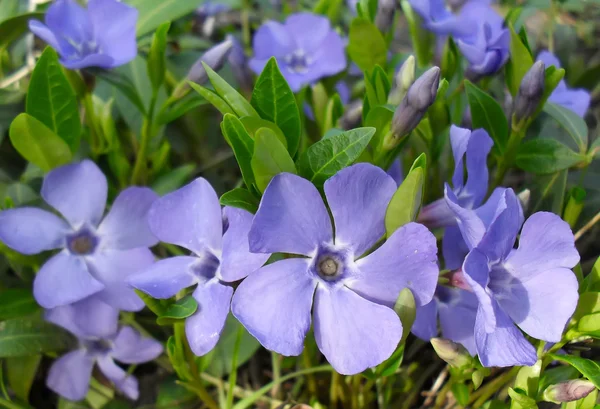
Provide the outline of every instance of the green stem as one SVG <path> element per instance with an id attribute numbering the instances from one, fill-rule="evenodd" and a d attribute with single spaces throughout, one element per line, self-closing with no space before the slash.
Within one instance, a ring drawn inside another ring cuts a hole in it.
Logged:
<path id="1" fill-rule="evenodd" d="M 310 372 L 307 375 L 307 383 L 308 389 L 311 395 L 313 396 L 317 396 L 318 390 L 315 378 L 314 378 Z M 303 363 L 307 370 L 308 369 L 312 367 L 312 365 L 311 360 L 309 355 L 308 348 L 305 348 L 302 354 Z"/>
<path id="2" fill-rule="evenodd" d="M 220 409 L 218 405 L 204 387 L 201 382 L 195 383 L 189 383 L 181 381 L 176 381 L 176 382 L 192 392 L 196 393 L 200 399 L 202 403 L 204 403 L 208 408 L 213 409 Z"/>
<path id="3" fill-rule="evenodd" d="M 236 385 L 237 379 L 237 366 L 239 354 L 243 332 L 243 327 L 240 325 L 237 332 L 236 337 L 232 359 L 232 365 L 229 380 L 229 385 L 227 397 L 227 401 L 226 408 L 231 409 L 233 406 L 234 390 Z"/>
<path id="4" fill-rule="evenodd" d="M 501 185 L 507 172 L 512 166 L 515 160 L 518 148 L 526 130 L 520 129 L 521 130 L 512 129 L 507 145 L 506 151 L 503 156 L 500 157 L 498 161 L 498 165 L 493 183 L 490 187 L 490 192 L 496 187 Z"/>
<path id="5" fill-rule="evenodd" d="M 476 409 L 482 406 L 493 394 L 498 392 L 503 386 L 511 381 L 516 375 L 520 368 L 521 367 L 514 367 L 509 371 L 499 376 L 491 381 L 483 387 L 478 390 L 471 395 L 469 402 L 467 406 Z M 472 403 L 472 406 L 469 405 Z"/>
<path id="6" fill-rule="evenodd" d="M 87 124 L 90 129 L 90 142 L 91 152 L 94 158 L 99 153 L 100 149 L 100 136 L 99 131 L 96 127 L 97 120 L 95 114 L 93 100 L 91 92 L 85 92 L 83 100 L 86 120 Z"/>
<path id="7" fill-rule="evenodd" d="M 243 4 L 243 8 L 241 12 L 242 28 L 242 36 L 244 47 L 247 50 L 251 48 L 251 36 L 250 17 L 250 13 L 251 5 L 250 0 L 244 0 Z"/>
<path id="8" fill-rule="evenodd" d="M 158 95 L 158 90 L 154 90 L 151 100 L 147 118 L 144 120 L 141 131 L 141 139 L 139 148 L 137 154 L 131 179 L 131 184 L 134 185 L 139 183 L 142 184 L 146 182 L 145 178 L 147 169 L 146 159 L 148 151 L 148 146 L 152 136 L 153 130 L 153 122 L 154 112 Z"/>
<path id="9" fill-rule="evenodd" d="M 335 408 L 337 404 L 338 398 L 337 389 L 338 391 L 338 385 L 340 378 L 340 374 L 333 370 L 332 374 L 330 388 L 330 407 Z"/>
<path id="10" fill-rule="evenodd" d="M 288 380 L 304 375 L 308 375 L 320 372 L 330 372 L 334 369 L 329 365 L 322 365 L 320 366 L 303 369 L 281 377 L 278 382 L 273 381 L 259 389 L 251 395 L 244 399 L 238 402 L 232 409 L 246 409 L 250 407 L 256 401 L 264 395 L 268 393 L 276 384 L 278 385 Z"/>
<path id="11" fill-rule="evenodd" d="M 273 381 L 278 381 L 281 376 L 280 359 L 280 355 L 275 352 L 271 352 L 271 357 L 273 377 Z M 275 399 L 279 396 L 278 395 L 279 390 L 278 385 L 275 385 L 271 392 L 271 397 Z"/>

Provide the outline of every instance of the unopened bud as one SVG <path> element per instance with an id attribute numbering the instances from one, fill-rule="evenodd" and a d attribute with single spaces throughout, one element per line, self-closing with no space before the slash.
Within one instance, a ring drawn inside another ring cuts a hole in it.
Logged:
<path id="1" fill-rule="evenodd" d="M 544 92 L 545 78 L 545 64 L 541 61 L 536 61 L 522 79 L 517 95 L 514 102 L 513 109 L 514 120 L 518 123 L 532 116 L 537 109 Z"/>
<path id="2" fill-rule="evenodd" d="M 383 33 L 385 33 L 389 30 L 393 23 L 393 20 L 396 7 L 396 0 L 379 0 L 378 8 L 375 19 L 375 24 L 379 30 Z"/>
<path id="3" fill-rule="evenodd" d="M 584 398 L 597 388 L 595 386 L 591 381 L 580 379 L 575 379 L 551 385 L 544 391 L 543 400 L 558 403 L 574 401 Z"/>
<path id="4" fill-rule="evenodd" d="M 350 102 L 347 107 L 345 112 L 339 120 L 339 125 L 342 129 L 347 130 L 355 128 L 360 122 L 362 118 L 363 106 L 363 100 L 357 100 Z"/>
<path id="5" fill-rule="evenodd" d="M 214 46 L 205 52 L 193 65 L 188 73 L 187 78 L 189 80 L 201 84 L 209 79 L 202 63 L 204 63 L 214 70 L 217 71 L 221 69 L 225 62 L 233 46 L 233 42 L 231 38 L 227 38 L 226 40 Z"/>
<path id="6" fill-rule="evenodd" d="M 469 365 L 473 360 L 471 356 L 464 346 L 447 339 L 441 338 L 432 338 L 430 341 L 434 349 L 439 357 L 453 367 L 460 368 Z"/>
<path id="7" fill-rule="evenodd" d="M 400 103 L 405 96 L 408 90 L 415 80 L 415 67 L 416 65 L 414 56 L 410 55 L 402 65 L 395 77 L 395 86 L 388 98 L 388 103 L 396 105 Z"/>
<path id="8" fill-rule="evenodd" d="M 529 189 L 524 189 L 524 190 L 520 192 L 517 196 L 521 204 L 524 213 L 525 212 L 526 212 L 528 208 L 530 203 L 531 193 Z"/>
<path id="9" fill-rule="evenodd" d="M 392 119 L 391 132 L 385 137 L 384 144 L 384 148 L 389 150 L 394 147 L 417 126 L 425 114 L 430 105 L 435 101 L 440 79 L 440 69 L 436 66 L 427 71 L 411 85 L 406 95 L 396 110 Z"/>

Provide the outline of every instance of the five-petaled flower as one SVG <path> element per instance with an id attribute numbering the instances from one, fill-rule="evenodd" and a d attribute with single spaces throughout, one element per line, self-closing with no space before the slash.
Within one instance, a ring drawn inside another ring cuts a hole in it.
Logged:
<path id="1" fill-rule="evenodd" d="M 161 241 L 181 246 L 192 252 L 191 256 L 178 256 L 161 260 L 127 280 L 136 288 L 156 298 L 170 298 L 185 288 L 198 284 L 192 295 L 199 304 L 197 312 L 185 320 L 187 338 L 193 352 L 198 355 L 205 355 L 216 345 L 228 314 L 233 290 L 231 283 L 242 279 L 265 263 L 270 254 L 251 254 L 248 248 L 248 234 L 252 220 L 252 214 L 242 209 L 226 207 L 222 210 L 216 192 L 204 178 L 198 178 L 189 184 L 157 200 L 152 206 L 148 214 L 150 229 Z"/>
<path id="2" fill-rule="evenodd" d="M 45 24 L 35 20 L 30 21 L 29 26 L 31 31 L 45 41 L 59 53 L 61 64 L 70 69 L 80 69 L 89 67 L 112 68 L 128 63 L 137 56 L 136 27 L 138 16 L 137 9 L 117 0 L 89 0 L 87 11 L 74 0 L 56 0 L 47 10 L 45 18 Z"/>
<path id="3" fill-rule="evenodd" d="M 33 285 L 34 298 L 43 308 L 51 308 L 72 303 L 97 293 L 99 298 L 118 309 L 137 311 L 144 307 L 144 303 L 124 281 L 128 275 L 153 263 L 154 257 L 148 247 L 158 243 L 147 226 L 146 213 L 157 196 L 150 188 L 131 187 L 123 191 L 115 200 L 108 214 L 102 219 L 107 198 L 108 188 L 106 178 L 96 164 L 88 159 L 52 170 L 45 177 L 41 190 L 44 201 L 63 215 L 63 219 L 48 211 L 32 207 L 15 208 L 0 212 L 0 241 L 20 253 L 30 255 L 49 250 L 62 249 L 44 264 L 36 275 Z"/>
<path id="4" fill-rule="evenodd" d="M 107 378 L 122 392 L 131 399 L 136 400 L 139 394 L 137 379 L 115 364 L 114 360 L 127 364 L 138 364 L 150 361 L 158 357 L 163 349 L 160 343 L 150 338 L 145 338 L 129 326 L 118 329 L 118 311 L 99 300 L 98 297 L 92 296 L 85 300 L 69 305 L 59 307 L 46 311 L 46 320 L 66 329 L 78 338 L 78 348 L 64 355 L 52 363 L 47 379 L 47 384 L 50 389 L 67 399 L 75 401 L 81 400 L 86 397 L 94 365 L 97 364 L 100 371 Z"/>
<path id="5" fill-rule="evenodd" d="M 511 189 L 506 189 L 496 202 L 497 206 L 490 212 L 479 212 L 462 208 L 453 192 L 446 187 L 446 202 L 455 213 L 463 236 L 470 250 L 462 266 L 464 276 L 479 302 L 475 324 L 475 342 L 478 355 L 484 366 L 532 365 L 537 361 L 536 351 L 514 324 L 534 338 L 552 342 L 560 341 L 565 326 L 576 308 L 578 297 L 578 281 L 571 270 L 579 261 L 579 255 L 575 247 L 573 235 L 568 224 L 555 214 L 544 212 L 533 213 L 523 225 L 523 214 L 519 200 Z M 520 229 L 519 248 L 513 249 Z"/>
<path id="6" fill-rule="evenodd" d="M 249 62 L 250 68 L 257 74 L 261 72 L 269 59 L 275 57 L 283 75 L 294 92 L 299 91 L 303 86 L 312 84 L 325 77 L 337 74 L 346 68 L 345 43 L 338 33 L 331 28 L 329 21 L 326 17 L 304 12 L 289 16 L 284 24 L 273 21 L 269 21 L 263 24 L 254 35 L 253 42 L 254 56 Z"/>
<path id="7" fill-rule="evenodd" d="M 385 233 L 384 218 L 387 205 L 397 188 L 394 180 L 381 169 L 372 165 L 361 163 L 341 170 L 325 182 L 324 191 L 335 222 L 335 240 L 329 214 L 316 187 L 307 180 L 293 174 L 283 173 L 274 177 L 265 191 L 248 236 L 251 251 L 265 253 L 288 253 L 304 256 L 284 259 L 265 266 L 248 276 L 237 289 L 232 301 L 232 312 L 248 330 L 264 347 L 285 355 L 298 355 L 303 351 L 304 338 L 310 327 L 312 307 L 316 342 L 320 350 L 339 373 L 354 374 L 379 364 L 393 353 L 402 335 L 402 324 L 392 308 L 401 290 L 407 287 L 412 291 L 418 304 L 423 305 L 431 300 L 438 278 L 437 250 L 434 236 L 422 225 L 410 223 L 397 230 L 375 251 L 368 253 Z"/>

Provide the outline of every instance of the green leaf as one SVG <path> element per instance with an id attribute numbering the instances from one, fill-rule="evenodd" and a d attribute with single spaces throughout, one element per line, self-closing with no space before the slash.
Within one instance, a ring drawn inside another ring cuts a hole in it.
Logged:
<path id="1" fill-rule="evenodd" d="M 522 390 L 530 397 L 535 399 L 537 397 L 539 380 L 541 370 L 542 362 L 543 361 L 539 360 L 534 365 L 530 366 L 523 366 L 518 372 L 516 377 L 514 387 Z"/>
<path id="2" fill-rule="evenodd" d="M 89 71 L 94 75 L 109 83 L 118 89 L 139 111 L 141 113 L 145 116 L 146 114 L 146 107 L 135 86 L 129 78 L 115 70 L 102 70 L 94 69 Z"/>
<path id="3" fill-rule="evenodd" d="M 403 329 L 403 334 L 401 339 L 401 343 L 405 341 L 409 334 L 414 322 L 416 318 L 416 305 L 414 296 L 409 288 L 404 288 L 400 293 L 395 303 L 394 308 L 395 311 L 398 315 L 402 323 Z"/>
<path id="4" fill-rule="evenodd" d="M 221 125 L 223 133 L 228 142 L 232 148 L 235 156 L 240 168 L 242 175 L 247 187 L 250 189 L 253 185 L 255 181 L 251 163 L 252 157 L 254 153 L 254 141 L 250 136 L 239 119 L 234 114 L 225 114 Z"/>
<path id="5" fill-rule="evenodd" d="M 8 289 L 0 291 L 0 298 L 2 301 L 0 304 L 0 321 L 27 316 L 37 312 L 41 309 L 37 304 L 30 289 L 23 289 L 15 288 L 13 289 Z"/>
<path id="6" fill-rule="evenodd" d="M 203 65 L 207 73 L 208 77 L 216 92 L 231 108 L 237 115 L 238 117 L 249 116 L 260 116 L 249 102 L 238 92 L 222 78 L 211 68 L 206 63 L 202 62 Z"/>
<path id="7" fill-rule="evenodd" d="M 388 96 L 391 89 L 391 85 L 386 72 L 380 65 L 376 65 L 373 70 L 371 76 L 366 78 L 365 84 L 367 88 L 367 93 L 370 89 L 373 96 L 369 98 L 371 107 L 374 107 L 378 105 L 383 105 L 387 104 Z"/>
<path id="8" fill-rule="evenodd" d="M 323 139 L 310 146 L 299 159 L 297 163 L 299 174 L 319 186 L 322 186 L 326 179 L 332 176 L 340 170 L 354 162 L 361 154 L 368 144 L 375 132 L 375 128 L 359 128 L 344 132 L 326 139 Z"/>
<path id="9" fill-rule="evenodd" d="M 170 28 L 171 22 L 165 22 L 159 26 L 155 33 L 154 33 L 147 61 L 148 73 L 151 82 L 154 90 L 158 90 L 164 81 L 166 69 L 166 62 L 165 55 L 167 43 L 167 34 Z"/>
<path id="10" fill-rule="evenodd" d="M 199 85 L 193 82 L 188 82 L 189 85 L 199 94 L 203 97 L 220 112 L 224 115 L 227 114 L 231 114 L 235 115 L 235 113 L 225 100 L 218 95 L 213 91 Z"/>
<path id="11" fill-rule="evenodd" d="M 387 58 L 387 46 L 382 34 L 372 22 L 364 18 L 357 17 L 351 22 L 349 33 L 349 42 L 347 50 L 350 57 L 363 72 L 371 72 L 376 65 L 386 66 Z"/>
<path id="12" fill-rule="evenodd" d="M 456 400 L 461 406 L 465 406 L 468 404 L 469 400 L 469 390 L 466 384 L 457 382 L 453 383 L 451 388 L 454 396 Z"/>
<path id="13" fill-rule="evenodd" d="M 541 138 L 537 138 L 521 144 L 517 152 L 516 161 L 517 166 L 528 172 L 539 174 L 546 174 L 570 168 L 585 160 L 586 157 L 573 151 L 565 145 L 558 141 L 551 139 Z"/>
<path id="14" fill-rule="evenodd" d="M 323 129 L 329 130 L 335 127 L 339 119 L 343 115 L 344 107 L 340 97 L 337 93 L 330 98 L 326 108 L 325 115 L 324 124 Z"/>
<path id="15" fill-rule="evenodd" d="M 35 355 L 25 356 L 19 357 L 7 358 L 5 362 L 6 366 L 6 374 L 10 387 L 18 398 L 26 402 L 28 401 L 29 393 L 37 371 L 41 359 L 41 355 L 37 354 Z"/>
<path id="16" fill-rule="evenodd" d="M 546 104 L 548 99 L 553 92 L 557 87 L 563 78 L 565 74 L 565 70 L 561 68 L 557 69 L 554 65 L 546 68 L 545 72 L 544 91 L 537 108 L 535 114 L 532 116 L 535 117 L 542 111 Z"/>
<path id="17" fill-rule="evenodd" d="M 544 107 L 543 110 L 556 120 L 561 127 L 567 132 L 574 142 L 579 148 L 579 152 L 583 154 L 587 151 L 588 139 L 588 128 L 585 120 L 569 109 L 551 102 L 547 102 Z"/>
<path id="18" fill-rule="evenodd" d="M 494 148 L 500 155 L 505 152 L 509 134 L 508 124 L 502 108 L 495 99 L 467 80 L 465 80 L 465 84 L 468 101 L 470 106 L 473 125 L 473 129 L 484 128 L 489 134 L 494 142 Z"/>
<path id="19" fill-rule="evenodd" d="M 153 183 L 151 187 L 160 197 L 179 188 L 185 184 L 195 172 L 196 168 L 195 164 L 187 164 L 176 168 L 158 177 Z"/>
<path id="20" fill-rule="evenodd" d="M 508 388 L 508 393 L 511 398 L 511 409 L 532 409 L 537 408 L 536 401 L 532 398 L 523 393 L 521 393 L 516 390 L 512 388 Z"/>
<path id="21" fill-rule="evenodd" d="M 56 51 L 50 47 L 46 47 L 35 67 L 30 80 L 26 102 L 26 112 L 44 124 L 67 143 L 73 153 L 77 150 L 81 133 L 81 125 L 76 96 L 60 65 Z"/>
<path id="22" fill-rule="evenodd" d="M 9 357 L 27 356 L 42 353 L 60 351 L 66 349 L 70 346 L 72 339 L 68 333 L 63 329 L 52 324 L 44 321 L 40 318 L 33 318 L 29 319 L 20 318 L 5 321 L 0 323 L 0 357 L 4 358 Z"/>
<path id="23" fill-rule="evenodd" d="M 0 23 L 0 51 L 5 49 L 13 42 L 29 31 L 28 24 L 30 20 L 43 20 L 44 14 L 42 13 L 34 12 L 32 13 L 27 13 L 12 17 Z"/>
<path id="24" fill-rule="evenodd" d="M 506 64 L 505 68 L 507 85 L 513 97 L 516 96 L 522 80 L 524 76 L 533 64 L 534 60 L 528 48 L 524 43 L 521 37 L 517 34 L 512 26 L 509 26 L 511 39 L 510 40 L 510 58 Z"/>
<path id="25" fill-rule="evenodd" d="M 236 188 L 222 195 L 220 199 L 220 204 L 224 206 L 229 206 L 246 210 L 254 214 L 258 210 L 259 200 L 251 193 L 246 189 L 240 188 Z"/>
<path id="26" fill-rule="evenodd" d="M 266 128 L 261 128 L 255 133 L 254 152 L 251 162 L 251 164 L 257 186 L 262 193 L 273 177 L 278 174 L 284 172 L 296 174 L 296 167 L 290 155 L 283 144 L 278 139 L 274 132 Z"/>
<path id="27" fill-rule="evenodd" d="M 376 131 L 371 141 L 371 146 L 376 147 L 380 146 L 382 137 L 389 132 L 394 112 L 394 108 L 385 104 L 384 106 L 377 106 L 370 110 L 364 122 L 366 126 L 375 128 Z"/>
<path id="28" fill-rule="evenodd" d="M 173 21 L 189 14 L 199 6 L 204 0 L 188 0 L 184 1 L 178 0 L 125 0 L 139 11 L 139 15 L 137 23 L 137 36 L 140 37 L 154 30 L 162 24 L 169 21 Z"/>
<path id="29" fill-rule="evenodd" d="M 598 388 L 600 388 L 600 365 L 595 361 L 575 356 L 569 355 L 563 355 L 553 354 L 550 356 L 556 360 L 568 363 L 575 368 Z"/>
<path id="30" fill-rule="evenodd" d="M 195 313 L 198 308 L 198 304 L 192 295 L 188 295 L 178 300 L 174 303 L 169 306 L 156 320 L 158 325 L 172 325 L 174 321 L 182 320 L 190 316 Z"/>
<path id="31" fill-rule="evenodd" d="M 420 209 L 423 196 L 425 176 L 426 176 L 426 157 L 423 152 L 415 161 L 407 176 L 392 197 L 386 211 L 385 219 L 386 237 L 390 237 L 396 230 L 406 224 L 415 220 Z"/>
<path id="32" fill-rule="evenodd" d="M 291 156 L 294 156 L 298 148 L 302 129 L 299 111 L 294 94 L 279 69 L 276 60 L 273 56 L 267 63 L 257 81 L 252 94 L 251 103 L 261 117 L 274 123 L 281 129 L 287 140 L 287 148 Z"/>
<path id="33" fill-rule="evenodd" d="M 600 257 L 598 257 L 595 262 L 590 273 L 586 276 L 581 286 L 580 292 L 587 291 L 600 291 Z"/>
<path id="34" fill-rule="evenodd" d="M 201 96 L 194 93 L 190 93 L 171 105 L 170 109 L 166 110 L 160 112 L 156 119 L 156 125 L 159 126 L 170 123 L 192 110 L 209 102 Z"/>
<path id="35" fill-rule="evenodd" d="M 287 141 L 285 136 L 280 128 L 274 123 L 270 121 L 257 117 L 246 116 L 239 118 L 242 123 L 252 138 L 254 138 L 257 131 L 262 128 L 266 128 L 274 132 L 280 142 L 287 148 Z"/>
<path id="36" fill-rule="evenodd" d="M 70 162 L 72 157 L 70 149 L 66 142 L 40 121 L 26 113 L 22 113 L 15 118 L 11 124 L 9 131 L 10 140 L 15 148 L 24 158 L 33 163 L 45 171 L 47 171 Z"/>

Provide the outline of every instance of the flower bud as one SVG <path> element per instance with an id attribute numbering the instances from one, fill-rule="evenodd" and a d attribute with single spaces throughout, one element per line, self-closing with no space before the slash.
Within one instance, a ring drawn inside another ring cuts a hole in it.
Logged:
<path id="1" fill-rule="evenodd" d="M 447 339 L 441 338 L 432 338 L 430 341 L 432 345 L 439 357 L 450 365 L 457 368 L 465 367 L 471 363 L 473 359 L 464 346 Z"/>
<path id="2" fill-rule="evenodd" d="M 189 80 L 201 84 L 207 81 L 208 77 L 206 71 L 203 66 L 203 62 L 216 71 L 220 70 L 224 64 L 233 46 L 233 42 L 231 38 L 227 38 L 226 40 L 214 46 L 205 52 L 193 65 L 188 73 L 187 78 Z"/>
<path id="3" fill-rule="evenodd" d="M 590 381 L 582 379 L 575 379 L 551 385 L 544 391 L 543 400 L 558 403 L 574 401 L 584 398 L 596 389 L 595 385 Z"/>
<path id="4" fill-rule="evenodd" d="M 385 33 L 389 30 L 393 23 L 393 20 L 396 7 L 396 0 L 379 0 L 378 8 L 375 19 L 375 24 L 379 30 L 383 33 Z"/>
<path id="5" fill-rule="evenodd" d="M 430 105 L 435 101 L 440 79 L 440 69 L 436 66 L 427 71 L 412 84 L 404 98 L 395 112 L 392 120 L 391 131 L 385 138 L 384 143 L 384 148 L 389 150 L 394 147 L 417 126 L 425 114 Z"/>
<path id="6" fill-rule="evenodd" d="M 518 123 L 531 117 L 537 109 L 544 92 L 545 78 L 545 64 L 541 61 L 536 61 L 522 79 L 517 95 L 514 102 L 513 109 L 514 120 Z"/>
<path id="7" fill-rule="evenodd" d="M 347 130 L 352 129 L 359 125 L 362 118 L 363 106 L 362 107 L 363 101 L 361 100 L 356 100 L 351 102 L 347 107 L 345 112 L 339 120 L 339 124 L 341 128 Z"/>
<path id="8" fill-rule="evenodd" d="M 402 65 L 398 71 L 395 78 L 395 85 L 394 89 L 390 93 L 388 99 L 388 103 L 396 105 L 400 103 L 405 96 L 408 90 L 413 83 L 415 79 L 415 59 L 413 55 L 410 55 Z"/>

